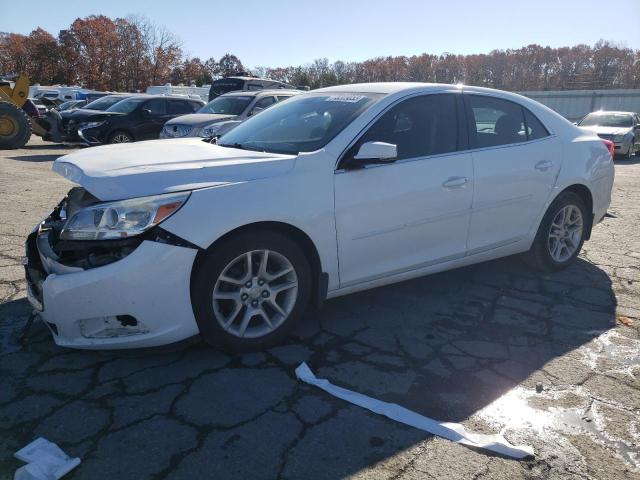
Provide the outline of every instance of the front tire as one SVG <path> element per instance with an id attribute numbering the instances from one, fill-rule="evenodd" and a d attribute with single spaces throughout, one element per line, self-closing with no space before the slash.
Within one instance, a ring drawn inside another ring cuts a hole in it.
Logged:
<path id="1" fill-rule="evenodd" d="M 239 234 L 217 245 L 200 259 L 192 277 L 191 293 L 193 309 L 201 334 L 205 341 L 214 346 L 229 351 L 255 351 L 267 348 L 281 341 L 300 318 L 309 301 L 311 288 L 311 270 L 306 256 L 297 243 L 277 232 L 264 230 Z"/>
<path id="2" fill-rule="evenodd" d="M 562 270 L 570 265 L 578 255 L 584 242 L 587 229 L 588 213 L 584 200 L 574 192 L 563 192 L 554 200 L 548 209 L 540 225 L 531 249 L 524 256 L 526 263 L 536 269 L 549 272 Z"/>
<path id="3" fill-rule="evenodd" d="M 5 101 L 0 101 L 0 150 L 11 149 L 16 149 L 24 147 L 30 138 L 32 131 L 32 127 L 30 119 L 26 113 L 20 108 L 13 104 Z"/>
<path id="4" fill-rule="evenodd" d="M 124 131 L 115 131 L 109 136 L 108 143 L 111 144 L 125 143 L 129 143 L 134 141 L 133 137 L 128 132 Z"/>

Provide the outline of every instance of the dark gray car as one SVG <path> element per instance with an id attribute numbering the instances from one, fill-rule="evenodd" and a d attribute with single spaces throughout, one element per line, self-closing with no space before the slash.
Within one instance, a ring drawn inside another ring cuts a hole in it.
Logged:
<path id="1" fill-rule="evenodd" d="M 160 134 L 160 138 L 173 138 L 196 137 L 208 138 L 217 137 L 229 131 L 251 116 L 267 108 L 292 96 L 304 93 L 297 90 L 279 90 L 243 91 L 231 92 L 220 96 L 211 101 L 195 113 L 181 116 L 170 120 L 166 122 Z"/>

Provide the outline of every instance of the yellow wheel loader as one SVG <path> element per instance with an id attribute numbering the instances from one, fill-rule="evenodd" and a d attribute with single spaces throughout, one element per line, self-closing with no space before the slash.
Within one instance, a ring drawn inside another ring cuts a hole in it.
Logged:
<path id="1" fill-rule="evenodd" d="M 29 81 L 26 75 L 21 74 L 14 84 L 8 81 L 0 80 L 0 150 L 21 148 L 26 144 L 30 137 L 32 132 L 32 123 L 30 117 L 22 108 L 28 99 Z"/>

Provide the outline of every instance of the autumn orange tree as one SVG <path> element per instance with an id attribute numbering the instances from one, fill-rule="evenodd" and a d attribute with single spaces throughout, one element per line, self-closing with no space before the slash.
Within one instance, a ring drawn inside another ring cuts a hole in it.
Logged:
<path id="1" fill-rule="evenodd" d="M 126 91 L 144 91 L 147 86 L 167 83 L 193 83 L 200 85 L 211 82 L 214 77 L 231 74 L 244 70 L 241 61 L 234 55 L 226 54 L 217 62 L 213 57 L 203 61 L 198 58 L 185 58 L 180 40 L 166 28 L 157 26 L 144 17 L 136 16 L 112 19 L 102 15 L 93 15 L 85 18 L 78 18 L 66 29 L 60 31 L 57 38 L 39 27 L 28 35 L 12 33 L 0 33 L 0 74 L 28 73 L 32 83 L 78 85 L 101 90 Z"/>

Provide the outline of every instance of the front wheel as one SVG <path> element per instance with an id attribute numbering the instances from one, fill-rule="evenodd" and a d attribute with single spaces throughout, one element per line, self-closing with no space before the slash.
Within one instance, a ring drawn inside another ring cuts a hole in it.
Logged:
<path id="1" fill-rule="evenodd" d="M 215 248 L 200 259 L 192 278 L 192 304 L 201 335 L 210 344 L 230 351 L 253 351 L 267 348 L 282 340 L 300 317 L 308 302 L 311 289 L 311 272 L 307 258 L 297 243 L 276 232 L 262 231 L 236 235 Z"/>
<path id="2" fill-rule="evenodd" d="M 574 192 L 563 192 L 553 201 L 542 220 L 530 251 L 525 254 L 525 261 L 534 268 L 546 271 L 557 271 L 565 268 L 571 264 L 578 255 L 582 247 L 587 226 L 588 213 L 584 200 Z"/>
<path id="3" fill-rule="evenodd" d="M 111 144 L 124 143 L 128 143 L 133 142 L 133 138 L 128 132 L 122 131 L 116 131 L 109 136 L 108 143 Z"/>

